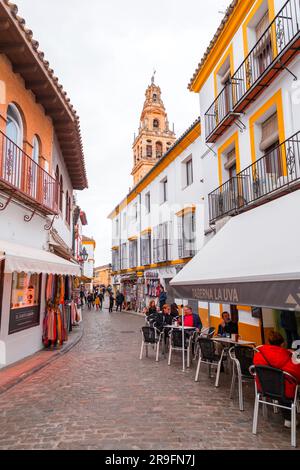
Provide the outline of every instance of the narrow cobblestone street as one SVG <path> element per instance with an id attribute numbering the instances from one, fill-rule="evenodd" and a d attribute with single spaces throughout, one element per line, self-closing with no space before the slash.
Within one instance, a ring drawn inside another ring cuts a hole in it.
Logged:
<path id="1" fill-rule="evenodd" d="M 167 367 L 167 359 L 161 359 L 160 363 L 155 363 L 152 351 L 148 359 L 139 360 L 140 342 L 140 329 L 144 320 L 134 315 L 115 313 L 111 315 L 106 312 L 85 312 L 84 325 L 85 331 L 82 341 L 70 352 L 52 364 L 0 396 L 0 420 L 1 424 L 0 449 L 102 449 L 106 450 L 151 449 L 290 449 L 290 431 L 283 428 L 281 416 L 270 413 L 268 423 L 260 416 L 258 437 L 251 435 L 253 405 L 250 398 L 253 394 L 252 384 L 247 389 L 246 411 L 242 414 L 238 409 L 237 400 L 229 401 L 228 377 L 222 373 L 220 389 L 215 389 L 213 382 L 203 370 L 200 374 L 200 383 L 194 383 L 195 366 L 185 374 L 181 371 L 180 354 L 175 352 L 171 367 Z"/>

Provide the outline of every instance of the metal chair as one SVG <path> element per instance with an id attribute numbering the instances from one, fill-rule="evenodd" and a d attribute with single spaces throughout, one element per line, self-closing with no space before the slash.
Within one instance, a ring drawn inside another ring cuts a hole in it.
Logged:
<path id="1" fill-rule="evenodd" d="M 233 364 L 232 375 L 232 380 L 230 394 L 230 399 L 233 398 L 236 379 L 238 379 L 239 406 L 240 411 L 244 411 L 243 388 L 242 384 L 246 381 L 253 381 L 253 376 L 250 372 L 250 368 L 253 364 L 253 360 L 255 352 L 259 352 L 255 348 L 247 346 L 240 346 L 236 345 L 229 350 L 229 355 L 231 359 Z"/>
<path id="2" fill-rule="evenodd" d="M 216 348 L 216 343 L 212 339 L 199 337 L 198 342 L 200 350 L 199 358 L 196 372 L 195 381 L 197 382 L 199 378 L 200 368 L 202 363 L 208 364 L 209 368 L 209 376 L 211 376 L 211 367 L 217 367 L 217 373 L 216 377 L 215 386 L 218 387 L 219 385 L 219 381 L 220 377 L 221 367 L 225 359 L 224 352 L 224 348 L 221 353 L 222 354 L 218 354 Z"/>
<path id="3" fill-rule="evenodd" d="M 293 342 L 291 348 L 295 350 L 300 349 L 300 340 L 297 340 Z"/>
<path id="4" fill-rule="evenodd" d="M 276 407 L 288 410 L 291 412 L 291 446 L 296 447 L 296 415 L 297 411 L 298 389 L 297 380 L 290 374 L 281 370 L 267 366 L 251 366 L 250 372 L 255 378 L 255 392 L 256 396 L 255 400 L 253 424 L 253 434 L 257 434 L 258 417 L 259 409 L 259 405 L 263 403 L 263 406 L 270 406 L 274 407 L 274 402 L 276 402 Z M 286 382 L 289 382 L 295 386 L 295 393 L 292 399 L 286 398 L 285 389 Z"/>
<path id="5" fill-rule="evenodd" d="M 146 357 L 148 357 L 148 348 L 150 344 L 156 348 L 156 362 L 160 361 L 159 360 L 159 350 L 160 344 L 162 337 L 162 332 L 160 332 L 157 328 L 149 326 L 146 326 L 141 328 L 142 336 L 142 342 L 140 356 L 140 361 L 141 359 L 142 361 L 144 348 L 146 349 Z"/>
<path id="6" fill-rule="evenodd" d="M 182 351 L 183 349 L 182 334 L 183 334 L 181 329 L 172 329 L 169 338 L 169 353 L 168 364 L 170 367 L 171 363 L 172 351 L 175 350 Z M 190 333 L 185 330 L 184 333 L 184 351 L 187 351 L 187 366 L 189 369 L 190 365 L 190 359 L 191 355 L 192 341 L 194 336 L 195 335 Z"/>
<path id="7" fill-rule="evenodd" d="M 194 359 L 195 361 L 199 353 L 199 346 L 198 339 L 199 337 L 208 338 L 213 338 L 214 335 L 216 330 L 214 327 L 211 327 L 207 328 L 202 328 L 201 332 L 196 334 L 195 342 Z"/>

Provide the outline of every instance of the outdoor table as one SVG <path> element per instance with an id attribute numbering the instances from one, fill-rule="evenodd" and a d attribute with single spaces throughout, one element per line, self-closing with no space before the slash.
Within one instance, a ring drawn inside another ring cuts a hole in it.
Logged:
<path id="1" fill-rule="evenodd" d="M 164 350 L 163 352 L 165 356 L 165 330 L 174 330 L 189 331 L 194 332 L 198 329 L 195 327 L 180 326 L 170 325 L 164 325 L 163 330 L 163 344 Z M 182 352 L 183 356 L 183 371 L 185 371 L 185 353 L 184 348 Z"/>
<path id="2" fill-rule="evenodd" d="M 251 345 L 255 346 L 256 344 L 256 343 L 251 341 L 241 340 L 236 341 L 231 338 L 223 337 L 213 337 L 212 339 L 215 341 L 229 345 L 241 345 L 243 346 L 248 345 L 252 346 Z"/>

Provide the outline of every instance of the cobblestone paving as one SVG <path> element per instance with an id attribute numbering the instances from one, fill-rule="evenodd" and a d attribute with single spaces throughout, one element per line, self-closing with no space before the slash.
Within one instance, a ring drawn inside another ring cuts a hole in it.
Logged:
<path id="1" fill-rule="evenodd" d="M 159 363 L 155 363 L 153 351 L 140 362 L 139 355 L 141 340 L 139 331 L 144 319 L 124 313 L 109 314 L 105 312 L 85 312 L 84 324 L 85 330 L 83 340 L 69 353 L 7 392 L 0 396 L 0 449 L 109 449 L 113 450 L 142 449 L 290 449 L 290 431 L 284 428 L 281 416 L 270 413 L 267 421 L 260 415 L 259 434 L 255 437 L 251 432 L 253 405 L 252 401 L 253 391 L 252 385 L 246 385 L 246 412 L 240 413 L 237 400 L 229 400 L 228 376 L 222 373 L 220 388 L 216 389 L 205 370 L 200 373 L 200 383 L 194 383 L 195 365 L 186 373 L 181 372 L 181 354 L 175 352 L 171 367 L 167 367 L 167 360 L 162 358 Z"/>

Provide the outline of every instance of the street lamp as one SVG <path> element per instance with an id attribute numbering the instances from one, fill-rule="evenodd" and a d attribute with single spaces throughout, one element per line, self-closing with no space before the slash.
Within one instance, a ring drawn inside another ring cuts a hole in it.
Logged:
<path id="1" fill-rule="evenodd" d="M 88 252 L 87 252 L 85 247 L 84 246 L 80 252 L 80 259 L 84 262 L 86 262 L 88 259 Z"/>

